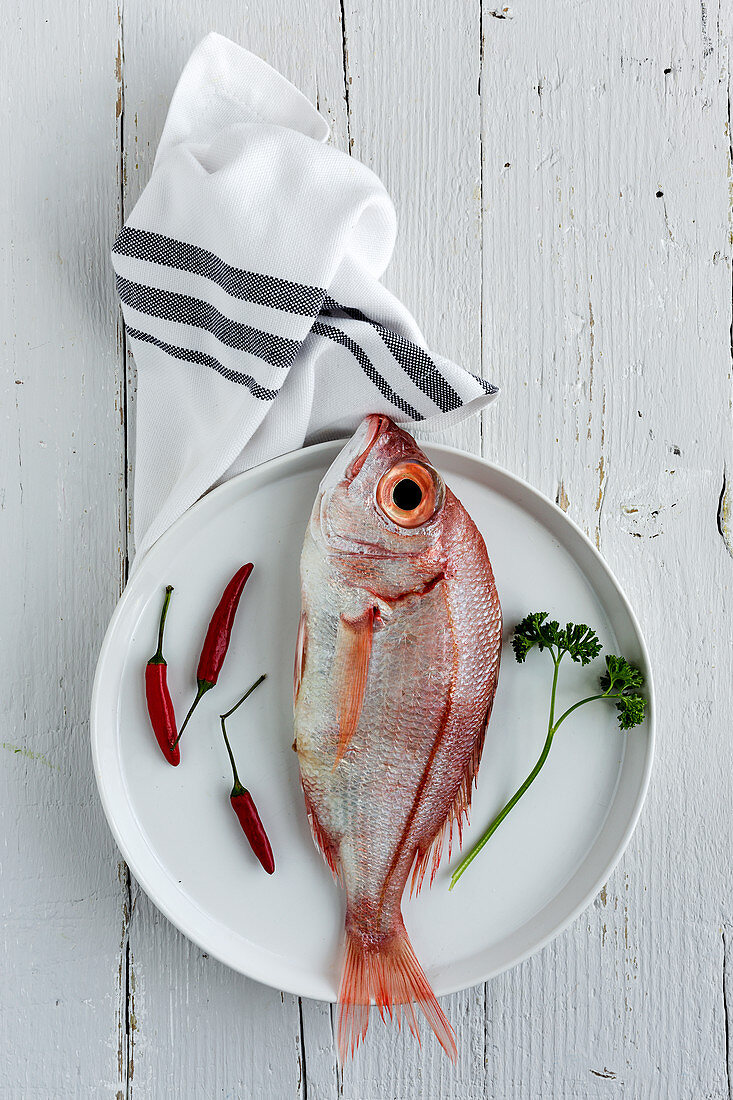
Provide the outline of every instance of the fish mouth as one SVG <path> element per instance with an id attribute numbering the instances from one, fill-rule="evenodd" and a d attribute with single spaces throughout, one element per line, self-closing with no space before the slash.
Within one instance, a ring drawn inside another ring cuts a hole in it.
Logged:
<path id="1" fill-rule="evenodd" d="M 311 517 L 311 529 L 315 538 L 330 550 L 341 554 L 356 555 L 391 559 L 401 556 L 377 543 L 347 538 L 332 528 L 328 518 L 328 505 L 333 492 L 341 484 L 348 489 L 363 467 L 368 456 L 379 438 L 394 425 L 388 416 L 379 414 L 368 414 L 335 458 L 321 481 L 319 492 Z"/>
<path id="2" fill-rule="evenodd" d="M 360 424 L 335 457 L 321 480 L 320 491 L 325 494 L 344 481 L 349 485 L 364 462 L 382 429 L 382 425 L 378 422 L 387 419 L 370 413 Z"/>
<path id="3" fill-rule="evenodd" d="M 320 489 L 324 494 L 333 489 L 343 481 L 348 488 L 362 468 L 370 452 L 381 435 L 393 425 L 388 417 L 380 414 L 369 414 L 362 421 L 351 437 L 344 445 L 332 462 L 321 482 Z"/>
<path id="4" fill-rule="evenodd" d="M 355 449 L 360 448 L 356 455 L 345 470 L 345 481 L 350 484 L 362 468 L 370 452 L 380 435 L 391 423 L 388 417 L 378 414 L 368 414 L 352 440 Z"/>

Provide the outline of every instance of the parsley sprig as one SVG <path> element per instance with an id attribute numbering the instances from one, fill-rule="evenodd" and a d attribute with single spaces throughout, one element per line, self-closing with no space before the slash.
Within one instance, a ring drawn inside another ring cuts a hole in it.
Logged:
<path id="1" fill-rule="evenodd" d="M 548 757 L 554 736 L 561 724 L 577 709 L 592 701 L 606 699 L 615 701 L 619 728 L 627 731 L 644 721 L 646 701 L 640 691 L 644 682 L 642 673 L 622 656 L 609 655 L 605 657 L 605 672 L 600 676 L 598 692 L 579 700 L 563 712 L 559 717 L 555 717 L 556 697 L 560 665 L 565 655 L 569 655 L 572 661 L 586 666 L 600 655 L 602 645 L 595 631 L 584 624 L 567 623 L 563 628 L 556 620 L 550 620 L 547 612 L 535 612 L 526 616 L 515 628 L 512 644 L 517 662 L 523 664 L 533 648 L 549 652 L 554 666 L 547 734 L 543 748 L 537 763 L 520 787 L 493 820 L 479 841 L 461 861 L 453 874 L 449 888 L 452 889 L 507 815 L 534 781 Z"/>

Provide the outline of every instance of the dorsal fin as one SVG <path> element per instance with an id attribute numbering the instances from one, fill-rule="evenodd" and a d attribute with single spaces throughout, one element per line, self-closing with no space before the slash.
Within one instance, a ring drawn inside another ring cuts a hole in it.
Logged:
<path id="1" fill-rule="evenodd" d="M 461 847 L 463 825 L 468 823 L 473 786 L 477 781 L 477 774 L 483 749 L 492 704 L 490 704 L 479 735 L 476 739 L 453 801 L 442 824 L 433 838 L 425 847 L 417 849 L 410 884 L 410 896 L 418 894 L 422 886 L 428 866 L 432 863 L 430 878 L 431 886 L 441 862 L 446 832 L 448 835 L 448 861 L 451 857 L 454 825 L 457 826 L 459 848 Z"/>

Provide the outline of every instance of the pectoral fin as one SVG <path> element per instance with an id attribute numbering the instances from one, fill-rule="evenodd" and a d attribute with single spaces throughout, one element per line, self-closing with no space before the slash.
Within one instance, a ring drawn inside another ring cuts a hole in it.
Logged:
<path id="1" fill-rule="evenodd" d="M 338 696 L 339 738 L 334 766 L 342 759 L 359 723 L 366 686 L 373 639 L 374 624 L 379 612 L 371 607 L 356 620 L 346 619 L 342 614 L 338 629 L 335 663 L 338 682 Z"/>
<path id="2" fill-rule="evenodd" d="M 293 696 L 294 704 L 297 700 L 301 683 L 305 660 L 305 655 L 307 643 L 306 613 L 302 610 L 300 618 L 296 644 L 296 649 L 294 667 Z"/>

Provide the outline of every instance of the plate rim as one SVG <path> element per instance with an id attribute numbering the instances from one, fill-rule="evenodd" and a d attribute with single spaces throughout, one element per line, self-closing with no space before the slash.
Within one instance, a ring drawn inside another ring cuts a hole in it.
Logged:
<path id="1" fill-rule="evenodd" d="M 170 525 L 133 569 L 109 621 L 96 664 L 90 703 L 90 737 L 94 775 L 105 818 L 120 852 L 133 876 L 152 902 L 177 929 L 199 948 L 237 973 L 293 995 L 335 1003 L 338 997 L 304 992 L 297 984 L 279 982 L 274 987 L 264 972 L 235 963 L 214 945 L 201 939 L 159 894 L 147 871 L 140 871 L 137 860 L 118 825 L 102 768 L 99 729 L 101 725 L 101 694 L 118 623 L 135 595 L 133 580 L 149 571 L 161 549 L 190 518 L 192 513 L 234 492 L 241 483 L 301 460 L 310 460 L 330 451 L 336 452 L 348 441 L 346 437 L 292 450 L 242 472 L 208 491 Z M 621 603 L 636 637 L 643 666 L 648 704 L 646 716 L 646 747 L 637 793 L 629 812 L 625 827 L 611 857 L 571 912 L 525 950 L 518 952 L 502 965 L 491 967 L 468 984 L 463 981 L 440 988 L 439 996 L 446 996 L 479 985 L 512 969 L 539 952 L 569 927 L 587 908 L 618 865 L 637 826 L 648 791 L 656 744 L 656 704 L 652 667 L 647 644 L 639 621 L 623 588 L 610 566 L 582 528 L 553 501 L 525 479 L 480 455 L 446 444 L 418 441 L 427 451 L 468 460 L 513 483 L 566 524 L 581 541 L 610 583 Z"/>

